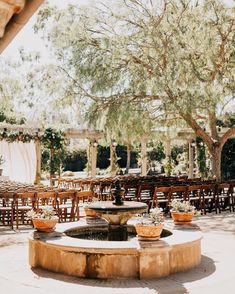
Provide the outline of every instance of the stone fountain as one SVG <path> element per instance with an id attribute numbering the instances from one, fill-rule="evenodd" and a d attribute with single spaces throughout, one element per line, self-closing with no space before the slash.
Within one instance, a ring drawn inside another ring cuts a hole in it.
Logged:
<path id="1" fill-rule="evenodd" d="M 109 223 L 88 224 L 85 219 L 73 223 L 57 224 L 55 233 L 34 233 L 29 239 L 29 263 L 34 268 L 42 268 L 56 272 L 75 276 L 83 278 L 98 278 L 102 279 L 111 278 L 133 278 L 144 279 L 165 277 L 172 273 L 185 271 L 198 265 L 201 261 L 201 232 L 197 230 L 176 230 L 173 226 L 170 231 L 165 229 L 166 236 L 157 241 L 151 242 L 139 241 L 135 236 L 135 230 L 134 225 L 126 223 L 134 214 L 146 211 L 146 204 L 139 202 L 123 202 L 122 198 L 124 192 L 117 181 L 112 192 L 115 201 L 99 202 L 93 203 L 89 206 L 94 210 L 104 219 Z M 97 232 L 108 231 L 108 241 L 92 240 L 81 237 L 77 238 L 76 236 L 87 236 L 91 232 Z M 127 232 L 133 232 L 134 237 L 127 240 Z M 118 240 L 126 240 L 121 242 Z"/>
<path id="2" fill-rule="evenodd" d="M 89 204 L 89 208 L 94 210 L 97 214 L 99 216 L 107 221 L 109 226 L 108 233 L 108 240 L 113 241 L 126 241 L 128 237 L 127 226 L 127 221 L 136 214 L 139 214 L 147 211 L 147 206 L 145 203 L 132 201 L 126 202 L 123 201 L 124 192 L 125 192 L 123 188 L 121 188 L 119 179 L 115 183 L 115 188 L 111 190 L 114 200 L 115 201 L 99 201 Z"/>

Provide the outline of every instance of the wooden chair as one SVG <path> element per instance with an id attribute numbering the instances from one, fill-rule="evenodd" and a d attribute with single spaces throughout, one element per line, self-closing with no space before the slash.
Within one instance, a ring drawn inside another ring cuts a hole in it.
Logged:
<path id="1" fill-rule="evenodd" d="M 234 213 L 235 209 L 235 183 L 233 182 L 231 182 L 230 185 L 230 194 L 231 200 L 232 210 Z"/>
<path id="2" fill-rule="evenodd" d="M 64 192 L 58 192 L 57 195 L 56 209 L 58 217 L 59 217 L 59 222 L 74 221 L 75 221 L 75 216 L 76 204 L 75 206 L 76 200 L 76 192 L 74 191 L 66 191 Z"/>
<path id="3" fill-rule="evenodd" d="M 101 181 L 100 184 L 99 188 L 98 195 L 99 200 L 105 201 L 107 200 L 111 200 L 111 194 L 112 182 L 110 181 Z"/>
<path id="4" fill-rule="evenodd" d="M 203 204 L 202 206 L 201 188 L 201 185 L 189 185 L 187 189 L 186 199 L 189 201 L 191 205 L 193 205 L 196 209 L 201 211 L 202 214 L 203 207 L 202 209 Z"/>
<path id="5" fill-rule="evenodd" d="M 220 213 L 222 209 L 224 210 L 228 209 L 231 213 L 232 210 L 234 210 L 233 203 L 233 193 L 230 186 L 230 183 L 219 183 L 216 188 L 217 206 L 219 213 Z"/>
<path id="6" fill-rule="evenodd" d="M 0 193 L 0 223 L 4 226 L 9 226 L 13 229 L 15 214 L 15 192 L 4 192 Z"/>
<path id="7" fill-rule="evenodd" d="M 137 198 L 137 191 L 138 193 L 137 185 L 129 184 L 124 184 L 123 188 L 124 188 L 125 191 L 124 198 L 125 201 L 135 201 Z"/>
<path id="8" fill-rule="evenodd" d="M 148 205 L 148 209 L 150 209 L 152 198 L 153 200 L 154 186 L 154 185 L 150 183 L 151 184 L 141 184 L 138 186 L 137 193 L 137 201 L 143 202 L 147 204 Z"/>
<path id="9" fill-rule="evenodd" d="M 89 179 L 84 179 L 80 181 L 81 190 L 86 191 L 88 191 L 92 190 L 91 187 L 91 180 Z"/>
<path id="10" fill-rule="evenodd" d="M 80 204 L 82 200 L 82 203 L 87 202 L 91 202 L 94 196 L 94 192 L 92 191 L 79 191 L 77 192 L 76 193 L 76 199 L 75 204 L 76 206 L 75 211 L 77 219 L 81 218 L 80 217 Z M 82 204 L 81 206 L 83 206 Z"/>
<path id="11" fill-rule="evenodd" d="M 53 191 L 44 191 L 42 192 L 36 192 L 35 197 L 36 198 L 35 203 L 35 207 L 38 212 L 39 212 L 45 207 L 53 207 L 55 211 L 58 206 L 57 203 L 57 193 Z"/>
<path id="12" fill-rule="evenodd" d="M 155 187 L 153 195 L 153 198 L 151 204 L 151 208 L 160 207 L 162 208 L 165 213 L 168 213 L 171 200 L 171 187 Z"/>
<path id="13" fill-rule="evenodd" d="M 25 191 L 25 192 L 16 193 L 15 209 L 16 213 L 15 212 L 16 226 L 17 230 L 19 226 L 19 225 L 32 224 L 31 220 L 29 221 L 26 216 L 26 213 L 31 210 L 34 209 L 35 209 L 35 200 L 36 202 L 35 192 L 29 192 Z"/>
<path id="14" fill-rule="evenodd" d="M 212 212 L 213 210 L 217 213 L 218 206 L 218 202 L 216 194 L 216 184 L 214 183 L 207 183 L 209 184 L 205 184 L 201 185 L 201 192 L 202 210 L 203 214 L 205 214 L 208 212 Z"/>
<path id="15" fill-rule="evenodd" d="M 177 185 L 175 186 L 171 186 L 171 200 L 175 199 L 180 200 L 187 200 L 187 194 L 188 186 L 184 185 Z"/>

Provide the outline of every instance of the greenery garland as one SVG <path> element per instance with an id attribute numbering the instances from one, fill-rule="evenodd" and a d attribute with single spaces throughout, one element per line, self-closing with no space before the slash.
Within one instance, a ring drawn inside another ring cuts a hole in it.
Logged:
<path id="1" fill-rule="evenodd" d="M 6 128 L 2 129 L 4 130 L 0 130 L 0 140 L 5 140 L 10 143 L 17 142 L 29 143 L 31 141 L 40 141 L 48 148 L 53 148 L 57 149 L 62 148 L 65 142 L 65 137 L 63 132 L 61 131 L 55 130 L 51 128 L 47 128 L 42 135 L 39 135 L 37 131 L 35 134 L 23 131 L 17 131 L 9 130 Z"/>
<path id="2" fill-rule="evenodd" d="M 27 143 L 33 140 L 33 141 L 40 140 L 40 138 L 38 134 L 36 132 L 34 135 L 30 133 L 26 132 L 18 131 L 9 131 L 6 129 L 2 130 L 0 130 L 0 140 L 5 140 L 10 143 L 16 142 L 20 142 Z"/>

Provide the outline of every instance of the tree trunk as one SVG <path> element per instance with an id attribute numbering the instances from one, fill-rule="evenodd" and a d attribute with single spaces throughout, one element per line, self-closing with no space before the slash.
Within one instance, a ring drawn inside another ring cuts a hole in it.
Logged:
<path id="1" fill-rule="evenodd" d="M 131 156 L 131 144 L 127 144 L 127 157 L 126 168 L 125 173 L 128 174 L 130 168 Z"/>
<path id="2" fill-rule="evenodd" d="M 211 154 L 211 160 L 212 174 L 213 178 L 214 178 L 218 181 L 222 180 L 221 179 L 221 156 L 222 150 L 221 148 L 216 146 L 216 147 L 212 148 L 214 149 L 210 152 Z"/>

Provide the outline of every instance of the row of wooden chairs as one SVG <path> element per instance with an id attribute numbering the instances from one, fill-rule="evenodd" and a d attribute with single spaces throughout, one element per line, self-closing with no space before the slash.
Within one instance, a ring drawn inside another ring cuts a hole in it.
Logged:
<path id="1" fill-rule="evenodd" d="M 235 194 L 234 189 L 235 185 L 228 183 L 210 183 L 212 184 L 197 185 L 161 187 L 155 187 L 153 193 L 153 198 L 149 202 L 149 207 L 151 208 L 159 206 L 163 208 L 166 213 L 169 212 L 170 206 L 173 199 L 188 201 L 198 210 L 203 214 L 214 211 L 217 213 L 222 211 L 226 209 L 230 211 L 230 212 L 235 211 Z"/>
<path id="2" fill-rule="evenodd" d="M 143 187 L 144 185 L 153 187 L 158 186 L 162 186 L 166 185 L 166 186 L 189 185 L 207 183 L 207 181 L 201 181 L 201 178 L 191 179 L 187 179 L 187 177 L 175 177 L 153 176 L 148 176 L 144 177 L 136 176 L 130 175 L 132 176 L 123 176 L 104 178 L 85 178 L 87 179 L 81 178 L 62 178 L 58 179 L 58 183 L 57 187 L 60 188 L 72 189 L 85 190 L 93 190 L 98 196 L 100 200 L 107 200 L 111 198 L 111 190 L 114 186 L 115 180 L 118 178 L 122 186 Z"/>
<path id="3" fill-rule="evenodd" d="M 214 181 L 201 181 L 201 179 L 176 179 L 171 177 L 166 179 L 170 181 L 166 181 L 161 178 L 161 182 L 151 181 L 147 177 L 148 181 L 143 180 L 132 181 L 125 181 L 122 185 L 125 190 L 124 198 L 127 200 L 139 201 L 147 203 L 149 208 L 159 205 L 163 207 L 166 214 L 169 210 L 171 201 L 174 199 L 188 200 L 192 204 L 203 214 L 213 211 L 217 213 L 225 209 L 231 211 L 235 211 L 234 188 L 235 183 L 217 183 Z M 114 187 L 114 183 L 113 179 L 109 178 L 108 179 L 96 180 L 97 185 L 89 186 L 93 179 L 84 180 L 88 184 L 85 189 L 92 189 L 99 200 L 112 200 L 112 193 L 111 191 Z M 76 188 L 84 189 L 79 184 Z M 82 180 L 78 180 L 79 183 Z"/>
<path id="4" fill-rule="evenodd" d="M 32 209 L 39 213 L 44 207 L 51 207 L 55 210 L 56 214 L 59 218 L 59 222 L 74 221 L 80 218 L 79 202 L 91 201 L 94 195 L 94 191 L 85 191 L 67 190 L 59 192 L 52 191 L 34 192 L 35 191 L 18 193 L 12 192 L 8 192 L 0 193 L 0 224 L 4 226 L 11 226 L 12 229 L 15 223 L 17 230 L 20 224 L 21 225 L 29 224 L 30 222 L 25 214 Z"/>

